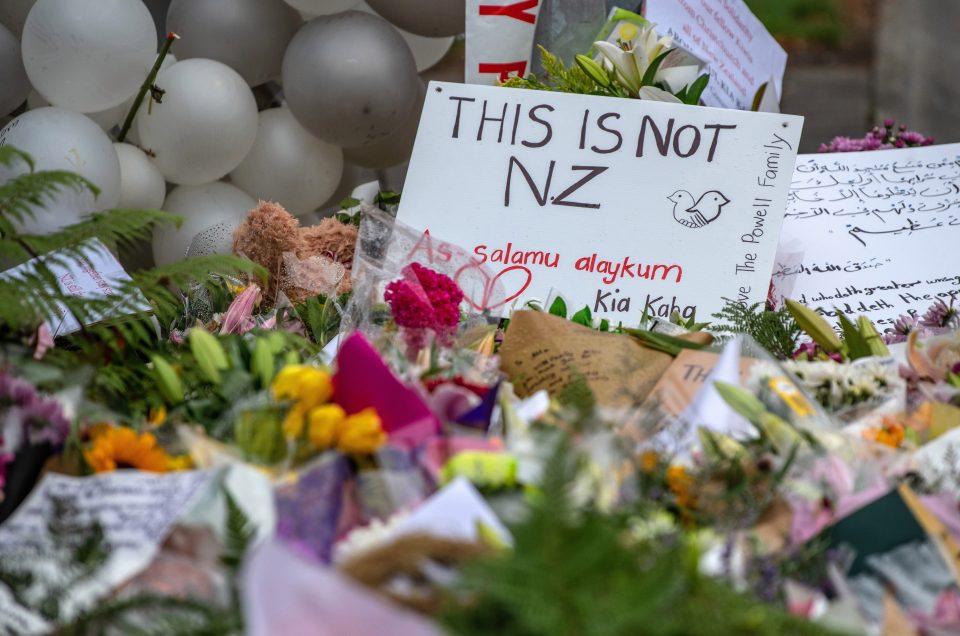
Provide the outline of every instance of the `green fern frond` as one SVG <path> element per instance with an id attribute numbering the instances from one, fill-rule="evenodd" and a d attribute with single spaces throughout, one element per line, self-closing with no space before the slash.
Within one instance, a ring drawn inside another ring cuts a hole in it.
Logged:
<path id="1" fill-rule="evenodd" d="M 31 172 L 35 169 L 35 164 L 31 156 L 27 153 L 13 146 L 0 146 L 0 164 L 6 167 L 10 167 L 19 161 L 25 163 Z"/>
<path id="2" fill-rule="evenodd" d="M 62 190 L 73 190 L 77 192 L 89 191 L 98 197 L 100 191 L 93 183 L 78 174 L 66 171 L 57 170 L 53 171 L 28 172 L 0 185 L 0 235 L 9 236 L 15 234 L 15 226 L 35 217 L 34 209 L 42 206 Z"/>
<path id="3" fill-rule="evenodd" d="M 181 215 L 155 210 L 112 209 L 111 210 L 90 214 L 85 220 L 49 234 L 39 236 L 33 235 L 20 235 L 18 238 L 35 253 L 40 254 L 57 251 L 67 256 L 81 244 L 95 237 L 108 246 L 117 246 L 130 245 L 136 241 L 149 238 L 156 226 L 170 224 L 179 227 L 183 219 Z"/>
<path id="4" fill-rule="evenodd" d="M 725 299 L 725 308 L 713 316 L 726 323 L 713 326 L 712 330 L 720 333 L 747 334 L 767 350 L 780 359 L 788 359 L 797 348 L 797 342 L 802 332 L 793 317 L 785 307 L 775 311 L 767 311 L 763 303 L 759 303 L 749 306 Z"/>
<path id="5" fill-rule="evenodd" d="M 223 492 L 226 505 L 225 539 L 221 562 L 234 572 L 238 569 L 249 546 L 255 535 L 255 529 L 249 518 L 227 489 L 223 487 Z"/>

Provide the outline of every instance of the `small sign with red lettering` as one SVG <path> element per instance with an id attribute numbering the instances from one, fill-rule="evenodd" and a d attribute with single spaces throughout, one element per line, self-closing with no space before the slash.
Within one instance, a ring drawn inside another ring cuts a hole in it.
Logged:
<path id="1" fill-rule="evenodd" d="M 492 270 L 492 281 L 504 287 L 497 304 L 482 297 L 470 299 L 474 309 L 503 315 L 531 300 L 545 301 L 559 292 L 571 307 L 588 306 L 595 315 L 634 325 L 644 313 L 667 319 L 673 312 L 707 319 L 724 306 L 724 298 L 749 305 L 766 299 L 802 125 L 801 117 L 585 95 L 432 82 L 428 92 L 397 218 L 420 231 L 426 230 L 464 248 L 479 264 Z"/>
<path id="2" fill-rule="evenodd" d="M 539 10 L 543 0 L 467 0 L 466 21 L 465 83 L 492 85 L 511 76 L 526 76 L 529 68 Z"/>

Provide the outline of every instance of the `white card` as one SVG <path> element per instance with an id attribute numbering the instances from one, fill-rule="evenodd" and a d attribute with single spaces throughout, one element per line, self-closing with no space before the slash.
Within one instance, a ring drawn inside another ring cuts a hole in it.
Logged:
<path id="1" fill-rule="evenodd" d="M 70 597 L 62 600 L 68 612 L 90 602 L 141 570 L 151 561 L 170 528 L 201 488 L 211 479 L 212 473 L 200 471 L 180 472 L 162 475 L 138 471 L 120 471 L 79 478 L 48 473 L 25 501 L 0 528 L 0 560 L 15 554 L 36 554 L 38 563 L 43 562 L 45 548 L 49 543 L 47 527 L 52 509 L 51 497 L 63 498 L 77 509 L 78 519 L 101 522 L 110 552 L 107 561 L 92 578 L 71 590 Z M 22 607 L 9 605 L 12 600 L 7 595 L 0 595 L 0 626 L 7 618 L 26 612 Z"/>
<path id="2" fill-rule="evenodd" d="M 898 316 L 912 311 L 921 315 L 938 299 L 949 303 L 960 294 L 960 150 L 960 143 L 919 148 L 866 152 L 805 155 L 799 156 L 783 229 L 781 248 L 773 277 L 776 297 L 795 299 L 808 306 L 821 308 L 834 317 L 834 307 L 850 316 L 865 314 L 882 330 L 890 328 Z"/>
<path id="3" fill-rule="evenodd" d="M 776 89 L 774 95 L 782 95 L 782 83 L 788 55 L 741 0 L 646 0 L 645 17 L 655 24 L 658 34 L 673 36 L 676 43 L 708 63 L 711 79 L 702 97 L 705 105 L 749 111 L 758 89 L 771 78 Z"/>
<path id="4" fill-rule="evenodd" d="M 85 258 L 69 262 L 67 267 L 61 264 L 47 262 L 47 267 L 56 278 L 63 293 L 89 299 L 104 298 L 117 295 L 119 287 L 133 280 L 103 243 L 96 239 L 91 239 L 83 250 Z M 58 304 L 58 314 L 47 318 L 54 337 L 69 334 L 80 330 L 81 326 L 74 315 L 63 304 Z M 32 259 L 23 264 L 0 273 L 0 277 L 14 278 L 34 270 L 38 259 Z M 142 295 L 137 295 L 135 308 L 142 311 L 150 309 L 150 305 Z M 108 311 L 104 314 L 96 317 L 87 324 L 92 324 L 103 319 L 116 316 L 115 312 Z M 56 251 L 49 256 L 57 256 Z"/>
<path id="5" fill-rule="evenodd" d="M 666 318 L 674 311 L 706 318 L 724 306 L 723 298 L 751 304 L 766 298 L 803 118 L 690 106 L 626 99 L 432 82 L 429 89 L 398 215 L 400 221 L 461 246 L 496 273 L 489 287 L 502 283 L 504 298 L 466 298 L 472 309 L 508 315 L 511 307 L 561 293 L 571 308 L 590 307 L 594 314 L 625 323 L 637 322 L 645 311 Z M 458 281 L 479 275 L 472 263 L 457 271 Z"/>

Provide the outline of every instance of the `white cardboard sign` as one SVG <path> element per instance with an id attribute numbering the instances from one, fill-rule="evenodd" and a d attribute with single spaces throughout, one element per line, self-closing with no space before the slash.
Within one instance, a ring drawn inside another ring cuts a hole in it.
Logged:
<path id="1" fill-rule="evenodd" d="M 466 20 L 465 83 L 493 85 L 499 80 L 505 80 L 511 76 L 523 77 L 528 74 L 539 13 L 541 0 L 466 0 Z"/>
<path id="2" fill-rule="evenodd" d="M 637 321 L 645 310 L 663 318 L 676 309 L 683 315 L 707 317 L 724 307 L 722 298 L 751 303 L 765 300 L 803 118 L 625 99 L 432 82 L 429 89 L 398 215 L 399 220 L 461 246 L 496 273 L 489 285 L 503 284 L 505 300 L 466 298 L 472 308 L 507 316 L 512 306 L 562 293 L 570 307 L 588 306 L 597 315 L 626 322 Z M 478 275 L 476 265 L 460 268 L 458 278 Z"/>
<path id="3" fill-rule="evenodd" d="M 741 0 L 646 0 L 645 17 L 656 25 L 657 33 L 673 36 L 675 43 L 707 62 L 711 80 L 702 98 L 707 106 L 750 110 L 758 88 L 772 80 L 776 95 L 782 95 L 782 82 L 788 55 Z"/>
<path id="4" fill-rule="evenodd" d="M 921 314 L 938 299 L 949 303 L 960 295 L 960 149 L 960 143 L 918 148 L 866 152 L 803 155 L 798 158 L 773 279 L 776 298 L 792 298 L 835 317 L 835 308 L 849 315 L 866 314 L 883 330 L 889 329 L 900 314 Z"/>

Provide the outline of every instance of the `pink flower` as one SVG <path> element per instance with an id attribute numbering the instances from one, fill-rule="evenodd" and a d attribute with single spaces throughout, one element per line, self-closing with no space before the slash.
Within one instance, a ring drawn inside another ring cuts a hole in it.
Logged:
<path id="1" fill-rule="evenodd" d="M 255 322 L 252 317 L 253 311 L 257 303 L 260 293 L 260 287 L 255 284 L 250 284 L 246 289 L 234 298 L 223 317 L 220 331 L 220 335 L 229 334 L 243 334 L 255 327 Z"/>
<path id="2" fill-rule="evenodd" d="M 413 330 L 408 336 L 408 344 L 411 349 L 419 349 L 423 344 L 423 330 L 433 330 L 442 341 L 447 340 L 455 332 L 460 316 L 459 306 L 463 299 L 463 292 L 450 277 L 425 267 L 417 263 L 412 263 L 403 270 L 404 278 L 388 284 L 383 299 L 389 304 L 394 321 L 399 327 Z"/>

